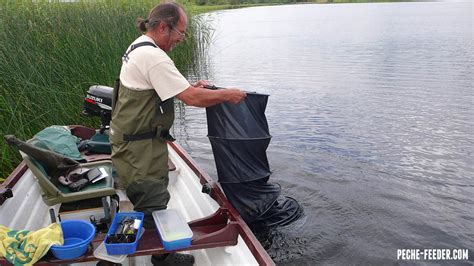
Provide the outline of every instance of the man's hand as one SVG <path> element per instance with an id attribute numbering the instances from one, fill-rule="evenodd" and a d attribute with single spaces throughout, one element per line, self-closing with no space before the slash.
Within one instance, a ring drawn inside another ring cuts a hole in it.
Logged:
<path id="1" fill-rule="evenodd" d="M 200 80 L 198 81 L 191 86 L 196 87 L 204 87 L 211 84 L 210 83 L 210 82 L 206 80 Z"/>
<path id="2" fill-rule="evenodd" d="M 247 95 L 245 92 L 237 88 L 224 88 L 215 90 L 207 89 L 203 87 L 189 86 L 187 89 L 177 95 L 176 97 L 188 105 L 199 107 L 207 107 L 224 102 L 228 102 L 233 104 L 237 104 L 244 100 Z"/>
<path id="3" fill-rule="evenodd" d="M 227 94 L 226 101 L 231 103 L 233 104 L 237 104 L 244 100 L 247 95 L 245 92 L 237 88 L 229 88 L 222 90 L 223 91 Z"/>

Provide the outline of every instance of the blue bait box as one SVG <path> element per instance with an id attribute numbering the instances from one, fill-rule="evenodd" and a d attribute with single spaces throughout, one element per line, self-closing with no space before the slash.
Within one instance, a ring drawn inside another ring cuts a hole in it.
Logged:
<path id="1" fill-rule="evenodd" d="M 132 254 L 135 253 L 138 243 L 139 237 L 141 234 L 143 224 L 144 214 L 141 212 L 118 212 L 115 216 L 111 226 L 104 241 L 107 253 L 107 254 L 112 255 Z M 129 219 L 140 220 L 134 224 L 139 223 L 137 230 L 135 234 L 135 240 L 130 243 L 107 243 L 107 241 L 113 234 L 114 236 L 121 225 L 120 223 L 125 219 Z"/>
<path id="2" fill-rule="evenodd" d="M 193 238 L 193 233 L 189 226 L 182 217 L 177 210 L 171 209 L 167 209 L 165 210 L 160 210 L 152 212 L 153 217 L 156 225 L 158 234 L 162 242 L 164 249 L 168 251 L 187 248 L 187 247 L 191 246 L 192 236 Z"/>

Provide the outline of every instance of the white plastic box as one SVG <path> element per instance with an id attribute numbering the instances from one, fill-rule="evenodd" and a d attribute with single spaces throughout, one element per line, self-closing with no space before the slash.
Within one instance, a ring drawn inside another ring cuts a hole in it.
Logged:
<path id="1" fill-rule="evenodd" d="M 177 210 L 171 209 L 167 209 L 165 210 L 159 210 L 152 213 L 157 229 L 159 235 L 163 245 L 164 249 L 169 251 L 172 250 L 182 249 L 191 246 L 191 244 L 193 233 L 188 225 L 182 217 Z"/>

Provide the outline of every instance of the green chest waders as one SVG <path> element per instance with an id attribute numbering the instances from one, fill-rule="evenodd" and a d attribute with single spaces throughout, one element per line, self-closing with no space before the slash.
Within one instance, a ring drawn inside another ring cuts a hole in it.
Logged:
<path id="1" fill-rule="evenodd" d="M 112 148 L 112 161 L 120 178 L 121 183 L 134 206 L 135 210 L 143 212 L 148 216 L 153 210 L 165 209 L 170 198 L 167 188 L 168 184 L 168 155 L 167 140 L 175 140 L 168 134 L 174 120 L 174 98 L 162 102 L 155 90 L 144 90 L 140 91 L 129 89 L 118 82 L 114 90 L 112 117 L 110 125 L 110 141 Z M 130 50 L 124 56 L 128 56 Z"/>

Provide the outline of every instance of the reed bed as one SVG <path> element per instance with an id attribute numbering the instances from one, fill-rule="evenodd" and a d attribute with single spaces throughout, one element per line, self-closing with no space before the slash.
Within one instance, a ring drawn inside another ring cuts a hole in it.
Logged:
<path id="1" fill-rule="evenodd" d="M 81 115 L 83 99 L 89 86 L 96 84 L 111 86 L 118 75 L 121 63 L 121 57 L 126 48 L 140 34 L 134 26 L 136 17 L 147 17 L 149 10 L 158 2 L 149 0 L 135 1 L 84 1 L 69 3 L 63 3 L 52 1 L 2 1 L 0 8 L 0 109 L 0 135 L 14 134 L 21 139 L 31 138 L 35 133 L 50 125 L 82 124 L 97 127 L 99 122 Z M 206 29 L 199 34 L 192 34 L 197 27 L 205 27 L 199 19 L 192 19 L 188 28 L 189 36 L 185 43 L 179 46 L 170 54 L 179 69 L 185 72 L 194 68 L 195 57 L 204 51 L 202 44 L 210 41 Z M 17 151 L 9 148 L 3 140 L 0 143 L 0 184 L 21 160 Z M 191 16 L 200 10 L 190 9 Z"/>

